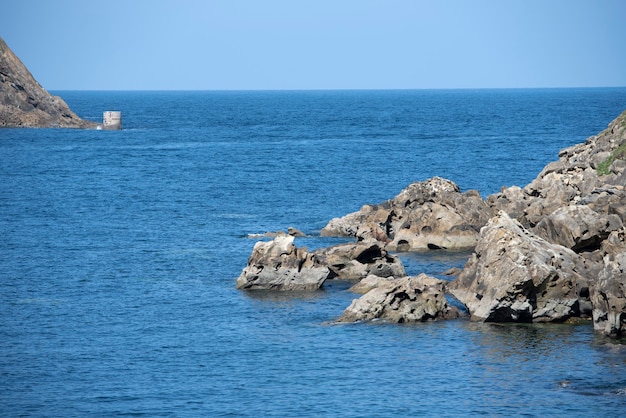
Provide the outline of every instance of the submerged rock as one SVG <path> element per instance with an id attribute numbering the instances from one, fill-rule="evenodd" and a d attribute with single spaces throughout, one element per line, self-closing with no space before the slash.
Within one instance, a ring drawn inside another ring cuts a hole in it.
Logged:
<path id="1" fill-rule="evenodd" d="M 589 307 L 588 298 L 589 287 L 584 259 L 573 251 L 558 244 L 552 244 L 524 229 L 520 223 L 511 219 L 505 212 L 501 212 L 482 229 L 474 254 L 470 258 L 459 277 L 449 284 L 449 292 L 466 306 L 473 321 L 508 322 L 562 322 L 571 317 L 577 317 L 591 312 L 582 312 Z"/>
<path id="2" fill-rule="evenodd" d="M 359 299 L 355 299 L 336 322 L 350 322 L 379 320 L 396 323 L 421 322 L 433 320 L 458 318 L 459 314 L 458 310 L 448 304 L 445 295 L 446 282 L 426 275 L 422 274 L 416 277 L 406 277 L 397 279 L 381 278 L 370 284 L 374 287 Z"/>

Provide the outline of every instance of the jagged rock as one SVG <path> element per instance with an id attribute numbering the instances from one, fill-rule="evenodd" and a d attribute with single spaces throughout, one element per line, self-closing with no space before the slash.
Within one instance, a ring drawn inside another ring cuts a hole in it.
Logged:
<path id="1" fill-rule="evenodd" d="M 330 221 L 322 230 L 322 236 L 354 236 L 361 240 L 377 240 L 383 242 L 388 242 L 387 247 L 390 251 L 408 251 L 430 249 L 453 249 L 472 248 L 475 244 L 480 229 L 495 212 L 487 206 L 476 191 L 461 193 L 458 185 L 449 180 L 435 177 L 426 181 L 411 184 L 394 198 L 379 205 L 364 205 L 360 211 Z"/>
<path id="2" fill-rule="evenodd" d="M 626 223 L 626 191 L 623 186 L 617 185 L 607 185 L 595 189 L 589 194 L 585 196 L 579 201 L 576 203 L 583 205 L 587 205 L 596 212 L 609 215 L 617 215 L 623 223 Z"/>
<path id="3" fill-rule="evenodd" d="M 620 216 L 622 222 L 626 222 L 626 194 L 623 189 L 626 179 L 626 112 L 623 112 L 602 132 L 587 139 L 585 143 L 575 145 L 560 151 L 559 160 L 548 164 L 532 183 L 521 189 L 516 187 L 504 189 L 500 192 L 487 197 L 486 202 L 492 208 L 504 211 L 517 220 L 525 227 L 531 228 L 539 224 L 541 220 L 553 213 L 557 209 L 579 203 L 589 205 L 595 212 Z"/>
<path id="4" fill-rule="evenodd" d="M 305 248 L 297 248 L 294 244 L 294 237 L 286 234 L 280 234 L 273 241 L 256 243 L 246 266 L 238 278 L 236 284 L 238 289 L 288 290 L 312 290 L 319 289 L 327 279 L 346 280 L 360 280 L 370 275 L 381 277 L 387 277 L 391 276 L 400 277 L 407 275 L 399 258 L 388 253 L 377 243 L 350 243 L 324 248 L 310 252 Z"/>
<path id="5" fill-rule="evenodd" d="M 473 321 L 508 322 L 544 322 L 563 321 L 571 317 L 581 316 L 587 312 L 581 312 L 581 306 L 585 309 L 589 306 L 588 301 L 589 283 L 585 277 L 586 267 L 583 259 L 571 250 L 562 246 L 550 243 L 524 229 L 520 223 L 511 219 L 505 212 L 501 212 L 482 229 L 474 254 L 470 258 L 459 277 L 449 284 L 449 292 L 467 307 Z"/>
<path id="6" fill-rule="evenodd" d="M 626 328 L 625 278 L 626 262 L 626 171 L 626 111 L 604 131 L 581 144 L 562 150 L 558 161 L 548 164 L 536 179 L 525 188 L 507 187 L 483 201 L 476 191 L 461 193 L 457 185 L 447 179 L 435 178 L 411 185 L 394 198 L 379 205 L 365 205 L 357 212 L 330 221 L 321 234 L 357 237 L 358 242 L 309 252 L 295 247 L 291 236 L 277 237 L 274 243 L 258 243 L 237 284 L 240 288 L 292 289 L 320 287 L 325 280 L 334 278 L 361 281 L 351 290 L 367 293 L 347 308 L 339 322 L 380 319 L 395 322 L 417 321 L 458 315 L 458 311 L 448 306 L 445 300 L 446 283 L 428 277 L 408 278 L 399 259 L 386 251 L 475 246 L 474 253 L 456 279 L 447 286 L 448 291 L 465 305 L 475 321 L 559 322 L 572 318 L 593 316 L 595 330 L 611 336 L 623 335 Z"/>
<path id="7" fill-rule="evenodd" d="M 626 251 L 619 254 L 605 256 L 604 261 L 605 268 L 601 271 L 597 281 L 591 288 L 591 298 L 593 306 L 593 322 L 595 331 L 611 337 L 620 337 L 626 334 Z"/>
<path id="8" fill-rule="evenodd" d="M 400 277 L 407 276 L 403 265 L 399 258 L 390 254 L 377 242 L 359 242 L 333 246 L 314 251 L 319 263 L 328 266 L 332 273 L 329 278 L 341 280 L 360 280 L 370 275 L 381 277 Z"/>
<path id="9" fill-rule="evenodd" d="M 556 210 L 551 214 L 545 217 L 533 228 L 533 232 L 547 241 L 561 245 L 571 249 L 576 252 L 587 251 L 592 251 L 598 249 L 603 241 L 608 237 L 610 233 L 622 227 L 622 223 L 619 216 L 599 214 L 586 205 L 570 205 Z"/>
<path id="10" fill-rule="evenodd" d="M 0 40 L 0 127 L 56 127 L 79 128 L 97 128 L 97 123 L 83 120 L 70 110 L 66 103 L 59 97 L 50 95 L 36 80 L 20 60 L 11 50 L 1 37 Z"/>
<path id="11" fill-rule="evenodd" d="M 508 213 L 513 219 L 522 220 L 526 209 L 529 205 L 528 200 L 528 196 L 525 194 L 523 189 L 518 186 L 512 186 L 510 187 L 503 187 L 499 193 L 490 195 L 485 200 L 487 205 L 492 208 L 499 211 L 502 210 Z"/>
<path id="12" fill-rule="evenodd" d="M 608 255 L 616 255 L 623 252 L 626 252 L 626 226 L 618 230 L 612 232 L 604 242 L 603 240 L 600 251 L 603 256 Z"/>
<path id="13" fill-rule="evenodd" d="M 385 279 L 379 280 L 376 286 L 360 298 L 353 300 L 352 304 L 347 308 L 337 322 L 350 322 L 380 320 L 396 323 L 421 322 L 432 320 L 457 318 L 459 314 L 458 310 L 448 304 L 445 295 L 446 282 L 423 274 L 416 277 L 406 277 L 398 279 Z"/>
<path id="14" fill-rule="evenodd" d="M 257 242 L 246 266 L 236 281 L 237 289 L 259 289 L 289 291 L 298 290 L 315 290 L 320 288 L 331 273 L 328 267 L 319 263 L 315 254 L 308 252 L 306 248 L 297 248 L 293 243 L 295 237 L 287 235 L 281 235 L 269 242 Z"/>
<path id="15" fill-rule="evenodd" d="M 529 204 L 525 211 L 525 221 L 524 225 L 532 227 L 538 224 L 544 217 L 549 215 L 559 208 L 566 206 L 573 202 L 592 192 L 592 190 L 602 185 L 594 169 L 588 167 L 584 170 L 580 170 L 564 173 L 552 172 L 542 175 L 524 188 L 525 193 L 534 198 L 528 200 Z"/>

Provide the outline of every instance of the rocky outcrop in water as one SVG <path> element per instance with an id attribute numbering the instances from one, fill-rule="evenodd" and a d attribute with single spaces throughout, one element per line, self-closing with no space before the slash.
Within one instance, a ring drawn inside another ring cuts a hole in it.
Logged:
<path id="1" fill-rule="evenodd" d="M 320 233 L 326 236 L 353 236 L 360 240 L 376 240 L 386 243 L 386 248 L 391 251 L 412 251 L 430 249 L 465 249 L 474 247 L 480 229 L 495 212 L 488 207 L 476 191 L 461 192 L 458 186 L 452 181 L 436 177 L 425 181 L 411 184 L 394 198 L 379 205 L 366 205 L 357 212 L 330 221 Z"/>
<path id="2" fill-rule="evenodd" d="M 99 125 L 94 122 L 83 120 L 74 113 L 60 97 L 49 94 L 36 80 L 20 60 L 11 50 L 1 37 L 0 40 L 0 127 L 34 127 L 47 128 L 51 127 L 72 128 L 95 128 Z"/>
<path id="3" fill-rule="evenodd" d="M 571 317 L 591 316 L 591 305 L 589 299 L 589 280 L 584 259 L 570 249 L 560 245 L 551 243 L 531 233 L 502 211 L 482 229 L 477 247 L 458 278 L 450 283 L 449 291 L 468 308 L 472 320 L 496 322 L 562 322 Z"/>
<path id="4" fill-rule="evenodd" d="M 353 243 L 334 246 L 310 252 L 305 248 L 297 248 L 294 244 L 294 237 L 287 235 L 279 235 L 273 241 L 256 243 L 246 266 L 237 280 L 237 288 L 243 289 L 286 290 L 315 290 L 320 288 L 327 279 L 358 281 L 370 275 L 381 277 L 393 276 L 398 277 L 407 276 L 401 261 L 397 257 L 390 254 L 377 243 Z"/>
<path id="5" fill-rule="evenodd" d="M 445 296 L 445 290 L 446 282 L 426 275 L 422 274 L 416 277 L 392 278 L 378 278 L 373 288 L 360 298 L 354 300 L 336 322 L 348 322 L 371 321 L 377 320 L 396 323 L 422 322 L 443 319 L 453 319 L 459 317 L 459 312 L 456 308 L 449 305 Z"/>
<path id="6" fill-rule="evenodd" d="M 254 247 L 248 263 L 237 280 L 236 284 L 239 289 L 287 290 L 318 290 L 330 274 L 329 268 L 321 264 L 315 255 L 308 252 L 306 248 L 297 248 L 293 243 L 295 237 L 287 235 L 281 235 L 269 242 L 257 242 Z"/>
<path id="7" fill-rule="evenodd" d="M 378 205 L 365 205 L 358 211 L 330 221 L 322 231 L 322 235 L 355 237 L 358 243 L 314 252 L 316 262 L 328 269 L 328 278 L 337 277 L 360 281 L 352 290 L 366 293 L 346 310 L 339 321 L 383 320 L 393 322 L 419 321 L 455 317 L 443 295 L 447 290 L 466 306 L 472 320 L 502 322 L 562 322 L 574 318 L 592 318 L 596 332 L 614 337 L 626 334 L 626 111 L 602 132 L 581 144 L 561 150 L 558 161 L 548 164 L 535 180 L 525 187 L 507 187 L 483 200 L 475 190 L 462 193 L 455 183 L 438 177 L 412 184 L 394 198 Z M 474 252 L 457 278 L 447 285 L 432 278 L 408 278 L 398 262 L 388 251 L 409 251 L 429 249 L 451 249 L 474 247 Z"/>
<path id="8" fill-rule="evenodd" d="M 381 277 L 401 277 L 406 276 L 406 272 L 402 263 L 398 257 L 389 253 L 380 243 L 374 242 L 363 243 L 363 242 L 343 244 L 321 249 L 315 251 L 315 253 L 322 264 L 328 266 L 332 273 L 329 278 L 333 279 L 358 281 L 370 275 Z"/>

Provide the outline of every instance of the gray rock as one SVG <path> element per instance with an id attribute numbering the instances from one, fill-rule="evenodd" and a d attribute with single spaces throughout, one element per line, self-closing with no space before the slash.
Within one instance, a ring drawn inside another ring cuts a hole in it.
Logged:
<path id="1" fill-rule="evenodd" d="M 602 242 L 608 237 L 610 233 L 622 227 L 621 219 L 616 215 L 609 215 L 599 214 L 586 205 L 571 205 L 557 209 L 551 214 L 545 217 L 533 228 L 533 232 L 547 241 L 568 247 L 576 252 L 595 250 L 599 248 Z"/>
<path id="2" fill-rule="evenodd" d="M 617 215 L 623 223 L 626 223 L 626 190 L 624 190 L 624 186 L 618 185 L 605 185 L 602 187 L 596 188 L 589 194 L 585 196 L 577 203 L 583 205 L 587 205 L 596 212 L 609 215 Z"/>
<path id="3" fill-rule="evenodd" d="M 626 222 L 626 199 L 624 192 L 626 162 L 624 156 L 623 147 L 626 142 L 626 111 L 609 124 L 608 128 L 597 135 L 589 138 L 583 143 L 561 150 L 558 161 L 548 164 L 533 182 L 522 189 L 516 188 L 509 188 L 487 197 L 486 202 L 492 208 L 505 211 L 512 217 L 518 220 L 525 227 L 530 228 L 539 224 L 541 220 L 559 208 L 578 203 L 588 205 L 596 212 L 604 214 L 615 214 L 621 217 L 622 222 Z M 599 174 L 600 166 L 614 159 L 606 174 Z"/>
<path id="4" fill-rule="evenodd" d="M 410 251 L 430 249 L 465 249 L 474 247 L 480 229 L 495 212 L 485 204 L 477 191 L 461 193 L 458 185 L 449 180 L 436 177 L 425 181 L 411 184 L 392 199 L 376 206 L 364 205 L 360 211 L 330 221 L 322 230 L 322 236 L 354 236 L 361 240 L 376 240 L 387 244 L 386 248 L 391 251 Z"/>
<path id="5" fill-rule="evenodd" d="M 466 306 L 473 321 L 510 322 L 557 322 L 566 320 L 571 317 L 581 316 L 581 303 L 587 303 L 589 283 L 586 277 L 586 267 L 583 258 L 569 249 L 559 245 L 550 243 L 524 229 L 519 222 L 512 220 L 505 212 L 501 212 L 482 229 L 478 243 L 473 254 L 457 279 L 450 283 L 449 292 Z"/>
<path id="6" fill-rule="evenodd" d="M 369 275 L 373 275 L 379 277 L 402 277 L 406 276 L 406 272 L 402 263 L 398 257 L 388 253 L 380 243 L 376 242 L 358 242 L 356 243 L 343 244 L 317 250 L 314 253 L 319 263 L 328 267 L 332 273 L 330 278 L 341 280 L 361 280 Z"/>
<path id="7" fill-rule="evenodd" d="M 269 242 L 257 242 L 245 268 L 237 279 L 236 284 L 238 289 L 291 291 L 298 290 L 316 290 L 320 288 L 331 272 L 327 266 L 320 264 L 315 254 L 308 252 L 306 248 L 297 248 L 293 243 L 295 237 L 287 235 L 281 235 Z"/>
<path id="8" fill-rule="evenodd" d="M 351 322 L 380 320 L 395 323 L 421 322 L 433 320 L 458 318 L 459 314 L 458 310 L 454 307 L 449 306 L 445 296 L 445 290 L 446 282 L 422 274 L 416 277 L 406 277 L 398 279 L 379 279 L 377 285 L 360 298 L 354 300 L 336 322 Z"/>
<path id="9" fill-rule="evenodd" d="M 298 248 L 293 244 L 294 236 L 282 234 L 268 242 L 257 242 L 245 268 L 237 279 L 236 285 L 238 289 L 291 291 L 298 290 L 315 290 L 320 288 L 327 279 L 358 281 L 370 275 L 381 277 L 404 277 L 406 273 L 399 258 L 390 254 L 378 243 L 350 243 L 324 248 L 310 252 L 305 248 Z"/>
<path id="10" fill-rule="evenodd" d="M 361 294 L 366 294 L 371 290 L 378 287 L 391 281 L 395 281 L 397 279 L 393 276 L 385 277 L 381 277 L 373 275 L 369 275 L 358 282 L 351 287 L 350 287 L 349 291 L 354 293 Z"/>
<path id="11" fill-rule="evenodd" d="M 605 267 L 601 272 L 596 283 L 591 288 L 591 299 L 593 306 L 593 316 L 594 330 L 599 333 L 612 337 L 620 337 L 626 335 L 626 251 L 619 254 L 605 256 L 604 261 Z"/>
<path id="12" fill-rule="evenodd" d="M 600 251 L 603 256 L 608 255 L 616 255 L 623 252 L 626 252 L 626 227 L 622 227 L 621 229 L 614 231 L 608 236 L 606 240 L 602 242 Z"/>

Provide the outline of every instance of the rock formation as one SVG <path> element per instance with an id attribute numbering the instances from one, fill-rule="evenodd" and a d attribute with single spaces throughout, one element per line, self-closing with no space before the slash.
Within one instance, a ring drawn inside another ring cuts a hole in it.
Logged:
<path id="1" fill-rule="evenodd" d="M 602 244 L 600 251 L 604 256 L 601 270 L 597 275 L 597 279 L 591 284 L 591 298 L 593 306 L 594 331 L 613 337 L 623 337 L 626 333 L 626 226 L 620 229 L 612 232 Z"/>
<path id="2" fill-rule="evenodd" d="M 318 259 L 323 265 L 328 266 L 332 273 L 328 278 L 340 280 L 350 280 L 355 281 L 360 280 L 370 275 L 381 277 L 401 277 L 406 276 L 406 272 L 402 263 L 398 257 L 390 254 L 377 242 L 366 243 L 360 242 L 334 246 L 314 251 Z"/>
<path id="3" fill-rule="evenodd" d="M 571 317 L 578 317 L 586 314 L 590 317 L 589 290 L 589 281 L 584 259 L 573 251 L 560 245 L 550 243 L 526 230 L 517 221 L 513 220 L 503 211 L 482 229 L 478 243 L 473 254 L 457 279 L 450 283 L 449 291 L 468 308 L 472 320 L 496 322 L 562 322 Z"/>
<path id="4" fill-rule="evenodd" d="M 626 111 L 603 131 L 585 142 L 562 150 L 558 161 L 548 164 L 535 180 L 525 187 L 507 187 L 483 200 L 476 191 L 461 192 L 455 183 L 437 177 L 410 185 L 394 198 L 378 205 L 365 205 L 358 211 L 330 221 L 322 231 L 322 235 L 356 237 L 358 243 L 316 250 L 309 265 L 327 269 L 328 276 L 360 281 L 352 290 L 366 293 L 349 307 L 340 318 L 341 322 L 381 319 L 393 322 L 418 321 L 456 316 L 443 297 L 446 289 L 467 307 L 472 321 L 561 322 L 573 318 L 593 318 L 595 331 L 612 337 L 626 335 Z M 387 252 L 474 247 L 474 252 L 457 278 L 449 284 L 424 277 L 408 278 L 397 258 Z M 274 264 L 266 259 L 267 268 L 255 267 L 259 271 L 271 272 Z"/>
<path id="5" fill-rule="evenodd" d="M 315 255 L 308 252 L 306 248 L 298 249 L 293 243 L 295 237 L 287 235 L 281 235 L 269 242 L 257 242 L 249 259 L 248 264 L 244 269 L 236 282 L 237 288 L 244 289 L 285 290 L 318 290 L 330 274 L 330 268 L 319 263 Z"/>
<path id="6" fill-rule="evenodd" d="M 286 290 L 315 290 L 320 288 L 327 279 L 346 280 L 360 280 L 370 275 L 381 277 L 394 276 L 398 277 L 407 276 L 400 260 L 395 256 L 389 255 L 378 243 L 359 243 L 339 245 L 310 252 L 305 248 L 297 248 L 294 244 L 294 237 L 289 235 L 279 235 L 273 241 L 256 243 L 247 265 L 243 270 L 236 282 L 237 288 L 243 289 Z"/>
<path id="7" fill-rule="evenodd" d="M 504 210 L 526 227 L 534 227 L 544 218 L 560 208 L 574 204 L 585 204 L 598 213 L 618 215 L 622 222 L 626 222 L 626 195 L 624 188 L 626 181 L 626 111 L 609 124 L 608 128 L 597 135 L 587 139 L 585 143 L 576 145 L 560 151 L 558 160 L 547 165 L 533 182 L 522 189 L 517 187 L 504 188 L 501 192 L 487 197 L 486 202 L 490 207 L 500 210 Z"/>
<path id="8" fill-rule="evenodd" d="M 474 247 L 480 229 L 495 212 L 487 206 L 476 191 L 461 193 L 459 187 L 450 180 L 435 177 L 428 180 L 411 184 L 394 198 L 379 205 L 366 205 L 359 211 L 330 221 L 320 233 L 326 236 L 353 236 L 360 240 L 375 240 L 387 243 L 386 248 L 391 251 L 410 251 L 430 249 L 465 249 Z"/>
<path id="9" fill-rule="evenodd" d="M 620 337 L 626 335 L 626 251 L 615 255 L 607 255 L 604 259 L 604 268 L 599 275 L 596 283 L 592 286 L 591 295 L 591 299 L 593 306 L 593 314 L 594 330 L 600 333 L 613 337 Z"/>
<path id="10" fill-rule="evenodd" d="M 458 310 L 454 307 L 449 306 L 445 296 L 445 290 L 446 282 L 426 275 L 422 274 L 416 277 L 406 277 L 397 279 L 391 278 L 379 278 L 375 286 L 359 299 L 355 299 L 336 322 L 350 322 L 378 320 L 397 323 L 422 322 L 432 320 L 457 318 L 459 314 Z"/>
<path id="11" fill-rule="evenodd" d="M 550 242 L 560 244 L 577 252 L 594 250 L 599 249 L 602 242 L 608 237 L 611 232 L 620 229 L 623 223 L 618 215 L 597 213 L 587 205 L 571 205 L 559 208 L 545 217 L 533 228 L 533 232 Z"/>
<path id="12" fill-rule="evenodd" d="M 59 97 L 50 95 L 34 78 L 25 66 L 0 37 L 0 127 L 35 127 L 46 128 L 51 127 L 74 128 L 96 128 L 98 124 L 94 122 L 83 120 L 70 110 L 66 103 Z"/>

